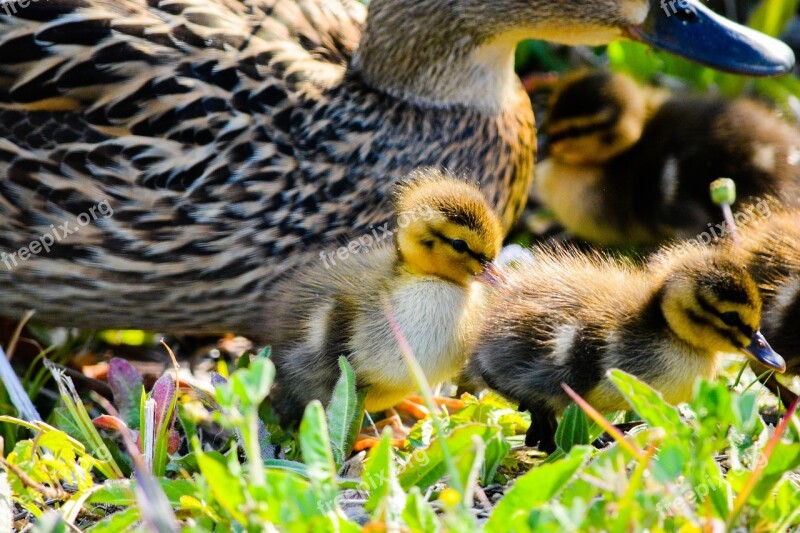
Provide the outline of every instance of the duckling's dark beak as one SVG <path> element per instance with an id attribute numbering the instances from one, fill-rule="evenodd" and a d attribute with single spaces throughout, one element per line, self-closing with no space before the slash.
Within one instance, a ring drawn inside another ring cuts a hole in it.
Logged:
<path id="1" fill-rule="evenodd" d="M 717 69 L 735 73 L 756 76 L 773 76 L 787 73 L 793 68 L 795 60 L 794 53 L 787 45 L 778 40 L 729 20 L 715 13 L 696 0 L 650 0 L 650 8 L 647 18 L 641 25 L 628 28 L 628 36 L 633 39 Z"/>
<path id="2" fill-rule="evenodd" d="M 747 355 L 752 357 L 759 362 L 768 367 L 776 370 L 782 373 L 786 371 L 786 364 L 782 356 L 777 353 L 772 349 L 767 341 L 759 330 L 752 336 L 751 343 L 746 349 Z"/>

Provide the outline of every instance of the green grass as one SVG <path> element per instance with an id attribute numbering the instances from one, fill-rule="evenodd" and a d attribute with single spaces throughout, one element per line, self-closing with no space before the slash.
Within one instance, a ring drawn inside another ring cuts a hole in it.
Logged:
<path id="1" fill-rule="evenodd" d="M 0 430 L 4 451 L 0 464 L 0 531 L 34 524 L 34 531 L 263 531 L 269 523 L 283 531 L 625 531 L 786 530 L 800 528 L 800 421 L 792 409 L 775 428 L 764 423 L 759 411 L 765 397 L 759 386 L 741 382 L 735 371 L 715 382 L 698 382 L 693 401 L 679 409 L 664 402 L 659 394 L 630 376 L 615 371 L 611 378 L 643 424 L 624 437 L 615 432 L 617 442 L 600 450 L 590 445 L 620 414 L 597 415 L 580 399 L 565 412 L 555 439 L 559 448 L 550 458 L 522 446 L 530 417 L 495 394 L 464 398 L 466 406 L 457 413 L 436 413 L 415 425 L 402 448 L 393 447 L 388 429 L 366 459 L 350 453 L 357 432 L 362 428 L 363 395 L 356 391 L 353 371 L 342 358 L 342 375 L 329 406 L 311 403 L 297 432 L 281 429 L 268 401 L 274 372 L 267 349 L 251 359 L 243 356 L 231 374 L 214 378 L 214 392 L 179 393 L 171 371 L 147 392 L 132 366 L 115 361 L 109 379 L 115 400 L 110 404 L 96 395 L 78 395 L 68 377 L 33 363 L 21 382 L 37 405 L 47 404 L 41 392 L 57 389 L 61 396 L 44 423 L 20 421 L 4 389 L 0 389 Z M 794 75 L 760 81 L 727 75 L 630 43 L 617 43 L 606 49 L 610 66 L 646 81 L 669 76 L 698 91 L 717 91 L 727 96 L 758 95 L 788 110 L 793 98 L 800 98 L 800 82 Z M 751 18 L 751 25 L 774 36 L 780 33 L 800 0 L 765 0 Z M 519 48 L 518 60 L 561 72 L 575 66 L 544 43 L 529 43 Z M 137 331 L 101 334 L 109 344 L 149 345 L 154 337 Z M 80 351 L 81 340 L 71 339 L 62 347 L 41 354 L 62 363 Z"/>
<path id="2" fill-rule="evenodd" d="M 87 531 L 140 531 L 143 523 L 156 530 L 227 531 L 262 531 L 268 523 L 287 531 L 359 531 L 366 522 L 368 530 L 415 531 L 690 531 L 724 527 L 766 531 L 800 527 L 800 497 L 794 472 L 800 465 L 800 421 L 792 410 L 777 427 L 766 426 L 758 412 L 757 387 L 737 386 L 742 392 L 732 391 L 727 380 L 697 383 L 694 400 L 680 410 L 664 402 L 659 394 L 629 375 L 613 370 L 611 379 L 644 424 L 612 445 L 600 450 L 589 445 L 609 423 L 588 408 L 589 417 L 576 404 L 566 411 L 556 438 L 559 450 L 549 458 L 519 449 L 529 419 L 499 397 L 489 393 L 480 399 L 467 396 L 465 409 L 451 415 L 441 413 L 418 422 L 403 449 L 393 448 L 388 429 L 355 478 L 342 475 L 355 430 L 360 428 L 361 401 L 348 364 L 342 359 L 342 377 L 327 412 L 319 402 L 310 403 L 298 431 L 289 435 L 272 432 L 268 393 L 275 373 L 271 361 L 262 355 L 218 384 L 199 415 L 179 408 L 177 430 L 187 446 L 166 456 L 163 468 L 129 460 L 138 450 L 124 447 L 111 431 L 102 430 L 102 447 L 83 425 L 82 406 L 72 406 L 67 424 L 56 427 L 44 423 L 30 424 L 6 417 L 1 421 L 24 427 L 31 437 L 20 440 L 3 460 L 12 501 L 0 500 L 0 517 L 27 511 L 33 521 L 67 521 Z M 124 456 L 126 475 L 121 477 L 108 458 Z M 74 398 L 67 383 L 61 395 L 68 403 Z M 213 440 L 201 427 L 216 427 Z M 187 407 L 195 401 L 184 395 L 181 405 Z M 486 487 L 504 497 L 486 497 Z M 157 431 L 157 441 L 167 437 L 164 429 Z"/>

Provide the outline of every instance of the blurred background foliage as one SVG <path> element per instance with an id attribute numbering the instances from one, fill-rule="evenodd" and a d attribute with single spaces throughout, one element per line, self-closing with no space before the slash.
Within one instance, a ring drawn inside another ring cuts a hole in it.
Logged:
<path id="1" fill-rule="evenodd" d="M 607 46 L 594 49 L 559 47 L 539 41 L 528 41 L 521 44 L 517 53 L 518 72 L 524 78 L 535 73 L 550 72 L 561 73 L 581 67 L 608 67 L 614 70 L 624 72 L 643 82 L 654 83 L 675 89 L 686 89 L 702 92 L 718 93 L 726 97 L 745 95 L 757 97 L 771 102 L 796 121 L 800 121 L 800 70 L 796 67 L 794 74 L 774 78 L 758 79 L 728 74 L 698 65 L 687 60 L 659 51 L 638 43 L 622 41 Z M 704 3 L 711 8 L 729 18 L 772 36 L 781 38 L 800 55 L 800 0 L 713 0 Z"/>

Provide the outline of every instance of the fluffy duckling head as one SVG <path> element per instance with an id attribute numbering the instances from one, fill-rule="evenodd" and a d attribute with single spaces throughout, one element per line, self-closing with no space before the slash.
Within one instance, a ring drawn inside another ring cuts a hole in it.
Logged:
<path id="1" fill-rule="evenodd" d="M 401 263 L 408 270 L 416 275 L 435 276 L 466 287 L 476 275 L 481 273 L 498 254 L 502 246 L 503 232 L 501 222 L 481 192 L 476 186 L 435 171 L 416 172 L 398 188 L 395 198 L 398 230 L 396 244 Z"/>
<path id="2" fill-rule="evenodd" d="M 627 76 L 600 70 L 585 70 L 568 75 L 557 86 L 551 98 L 547 121 L 544 128 L 550 143 L 552 157 L 564 163 L 578 165 L 599 164 L 607 161 L 636 143 L 641 136 L 648 117 L 657 100 L 657 92 L 648 92 Z"/>
<path id="3" fill-rule="evenodd" d="M 661 303 L 661 309 L 670 329 L 678 338 L 702 352 L 711 356 L 721 353 L 741 353 L 781 372 L 785 371 L 785 363 L 781 356 L 774 352 L 759 330 L 761 319 L 762 303 L 756 283 L 744 267 L 733 257 L 722 257 L 719 251 L 693 246 L 686 246 L 668 251 L 660 259 L 664 279 Z"/>

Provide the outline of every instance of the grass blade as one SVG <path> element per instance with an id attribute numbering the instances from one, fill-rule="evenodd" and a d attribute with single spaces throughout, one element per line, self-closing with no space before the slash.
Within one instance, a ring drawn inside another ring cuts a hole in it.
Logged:
<path id="1" fill-rule="evenodd" d="M 61 398 L 83 437 L 84 442 L 98 461 L 97 467 L 108 479 L 119 479 L 124 477 L 122 472 L 94 425 L 79 396 L 71 379 L 64 374 L 61 370 L 48 360 L 45 360 L 45 365 L 51 372 L 58 387 Z"/>

